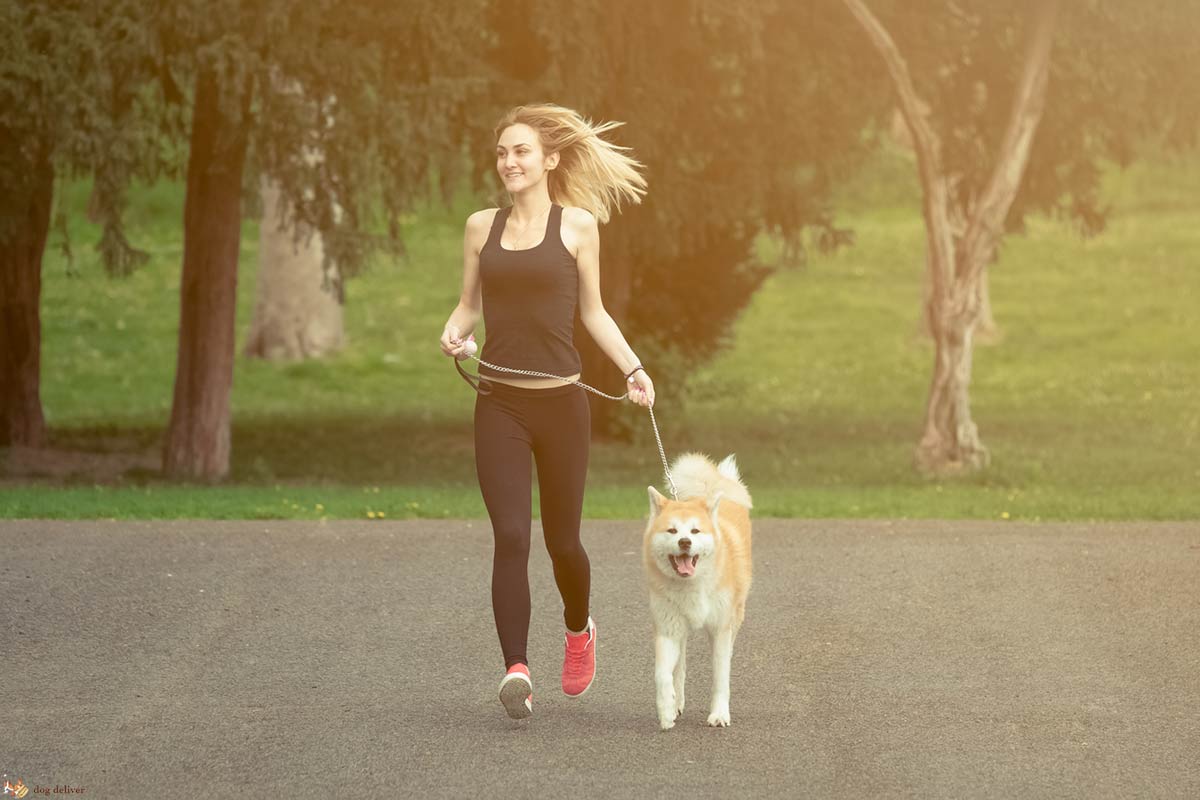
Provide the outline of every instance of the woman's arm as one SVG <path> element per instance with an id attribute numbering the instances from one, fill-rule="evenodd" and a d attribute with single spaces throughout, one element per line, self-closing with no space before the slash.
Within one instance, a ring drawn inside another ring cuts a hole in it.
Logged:
<path id="1" fill-rule="evenodd" d="M 598 225 L 594 216 L 584 209 L 573 208 L 564 210 L 563 219 L 570 228 L 568 250 L 574 244 L 579 277 L 579 305 L 581 321 L 588 332 L 601 349 L 625 375 L 640 366 L 640 362 L 615 322 L 604 307 L 600 291 L 599 268 L 599 238 Z M 632 399 L 642 405 L 652 405 L 654 396 L 653 385 L 645 370 L 635 372 L 630 388 Z"/>
<path id="2" fill-rule="evenodd" d="M 462 340 L 474 331 L 482 314 L 481 286 L 479 272 L 479 253 L 486 239 L 497 209 L 489 209 L 476 212 L 469 217 L 465 226 L 463 250 L 463 285 L 458 304 L 451 314 L 444 327 L 440 342 L 443 353 L 448 356 L 459 356 L 463 350 Z"/>

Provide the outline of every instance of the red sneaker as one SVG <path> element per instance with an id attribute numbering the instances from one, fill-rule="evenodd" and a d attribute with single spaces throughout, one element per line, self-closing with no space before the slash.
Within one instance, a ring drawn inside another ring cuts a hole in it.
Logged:
<path id="1" fill-rule="evenodd" d="M 562 677 L 562 688 L 565 694 L 571 697 L 580 697 L 590 688 L 595 676 L 595 645 L 598 629 L 590 616 L 584 633 L 576 634 L 569 632 L 565 635 L 565 650 Z"/>
<path id="2" fill-rule="evenodd" d="M 500 700 L 509 716 L 514 719 L 523 719 L 532 715 L 532 684 L 528 667 L 524 664 L 519 663 L 512 666 L 500 683 L 499 692 Z"/>

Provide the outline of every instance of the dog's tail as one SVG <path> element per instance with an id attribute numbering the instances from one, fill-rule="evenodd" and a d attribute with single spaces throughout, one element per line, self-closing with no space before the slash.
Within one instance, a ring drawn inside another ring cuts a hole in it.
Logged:
<path id="1" fill-rule="evenodd" d="M 678 492 L 678 500 L 686 500 L 698 497 L 710 498 L 720 490 L 727 499 L 751 509 L 752 501 L 747 488 L 741 479 L 736 463 L 734 455 L 727 456 L 719 465 L 715 465 L 707 456 L 699 453 L 688 453 L 677 458 L 671 468 L 671 476 Z"/>

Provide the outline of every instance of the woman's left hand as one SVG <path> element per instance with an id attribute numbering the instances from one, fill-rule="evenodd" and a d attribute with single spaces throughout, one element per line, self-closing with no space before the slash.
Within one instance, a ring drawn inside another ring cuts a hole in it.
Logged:
<path id="1" fill-rule="evenodd" d="M 642 406 L 653 407 L 655 395 L 653 383 L 645 370 L 641 369 L 634 373 L 627 381 L 628 394 L 631 401 Z"/>

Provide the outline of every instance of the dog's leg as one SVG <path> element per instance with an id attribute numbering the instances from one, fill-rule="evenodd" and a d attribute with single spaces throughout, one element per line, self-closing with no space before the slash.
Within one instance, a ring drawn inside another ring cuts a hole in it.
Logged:
<path id="1" fill-rule="evenodd" d="M 686 634 L 680 641 L 678 661 L 674 670 L 675 714 L 676 719 L 681 715 L 684 709 L 685 699 L 686 661 L 687 639 Z"/>
<path id="2" fill-rule="evenodd" d="M 710 632 L 713 648 L 712 671 L 713 675 L 712 698 L 707 725 L 715 727 L 727 727 L 730 723 L 729 700 L 729 685 L 733 635 L 732 624 L 726 622 Z"/>
<path id="3" fill-rule="evenodd" d="M 656 658 L 655 673 L 657 709 L 661 730 L 668 730 L 674 726 L 676 717 L 676 699 L 674 687 L 674 672 L 682 651 L 679 639 L 673 632 L 657 632 L 655 643 Z"/>

